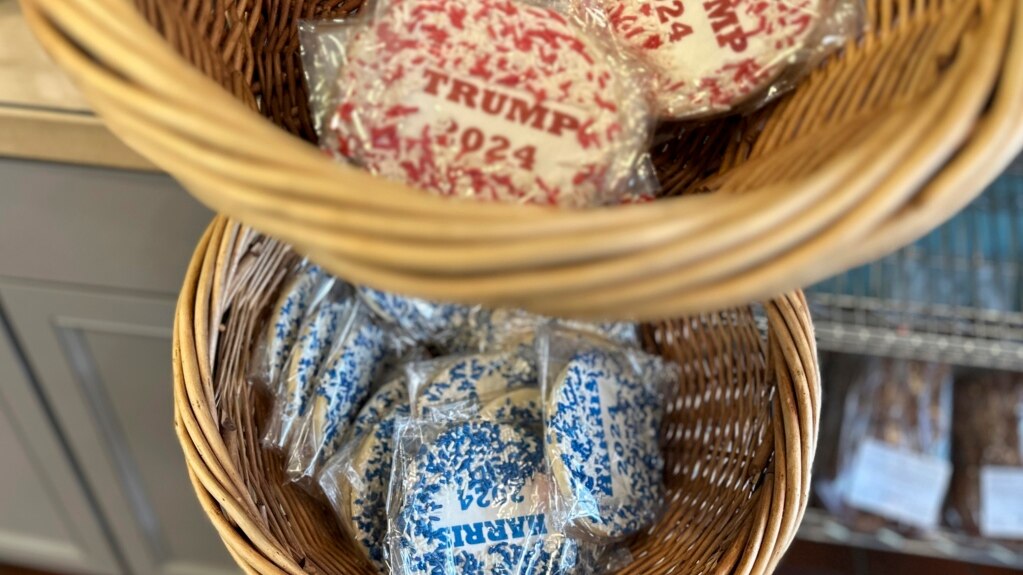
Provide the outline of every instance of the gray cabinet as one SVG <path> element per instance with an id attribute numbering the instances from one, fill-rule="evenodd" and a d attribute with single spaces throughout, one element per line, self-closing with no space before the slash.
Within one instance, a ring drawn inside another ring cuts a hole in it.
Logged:
<path id="1" fill-rule="evenodd" d="M 171 331 L 174 303 L 170 298 L 75 290 L 12 282 L 0 282 L 0 295 L 12 325 L 43 391 L 94 495 L 132 573 L 160 575 L 208 575 L 238 572 L 215 532 L 203 514 L 189 483 L 172 423 Z"/>
<path id="2" fill-rule="evenodd" d="M 72 462 L 54 429 L 49 416 L 33 388 L 4 325 L 0 322 L 0 463 L 0 557 L 3 561 L 73 573 L 96 575 L 114 575 L 122 572 L 101 524 L 76 476 Z"/>

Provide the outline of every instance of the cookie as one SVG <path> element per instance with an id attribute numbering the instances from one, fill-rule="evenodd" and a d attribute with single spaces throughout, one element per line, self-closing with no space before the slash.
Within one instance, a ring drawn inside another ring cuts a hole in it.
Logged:
<path id="1" fill-rule="evenodd" d="M 766 89 L 792 62 L 803 47 L 813 39 L 825 0 L 600 0 L 615 37 L 651 71 L 655 113 L 661 117 L 690 118 L 728 111 Z"/>
<path id="2" fill-rule="evenodd" d="M 405 375 L 399 373 L 384 382 L 371 396 L 362 407 L 352 424 L 353 436 L 361 437 L 392 411 L 396 406 L 408 403 L 408 396 L 407 379 Z"/>
<path id="3" fill-rule="evenodd" d="M 456 340 L 456 348 L 460 351 L 484 351 L 521 346 L 533 347 L 536 333 L 544 326 L 556 325 L 600 336 L 614 342 L 633 347 L 639 346 L 636 324 L 627 322 L 589 322 L 577 320 L 557 319 L 517 309 L 488 309 L 478 308 L 471 312 L 466 327 Z"/>
<path id="4" fill-rule="evenodd" d="M 447 334 L 463 326 L 469 313 L 469 308 L 459 304 L 433 302 L 425 300 L 382 291 L 364 286 L 357 289 L 360 296 L 374 314 L 386 323 L 397 326 L 416 343 L 437 343 Z"/>
<path id="5" fill-rule="evenodd" d="M 285 286 L 275 304 L 268 323 L 266 336 L 267 380 L 271 385 L 275 385 L 287 361 L 303 321 L 317 298 L 317 294 L 326 291 L 322 286 L 329 276 L 319 266 L 310 265 L 301 269 Z"/>
<path id="6" fill-rule="evenodd" d="M 552 382 L 547 405 L 546 453 L 558 490 L 570 508 L 569 521 L 597 537 L 619 539 L 638 532 L 654 520 L 663 501 L 663 461 L 658 442 L 663 407 L 658 394 L 648 386 L 624 358 L 613 352 L 594 349 L 577 352 Z"/>
<path id="7" fill-rule="evenodd" d="M 405 492 L 397 519 L 399 534 L 396 550 L 395 572 L 400 575 L 471 574 L 499 573 L 513 575 L 540 573 L 554 575 L 567 572 L 575 560 L 574 545 L 561 534 L 552 531 L 549 519 L 549 475 L 545 472 L 541 441 L 538 436 L 517 431 L 514 427 L 486 420 L 474 420 L 452 426 L 419 448 L 405 475 Z"/>
<path id="8" fill-rule="evenodd" d="M 543 423 L 543 407 L 540 388 L 531 386 L 513 390 L 491 401 L 484 404 L 480 411 L 480 416 L 485 419 L 505 423 L 512 422 L 527 426 L 539 425 Z"/>
<path id="9" fill-rule="evenodd" d="M 394 445 L 394 424 L 399 418 L 408 417 L 410 412 L 408 403 L 399 403 L 366 429 L 352 457 L 350 472 L 352 475 L 347 482 L 348 493 L 345 517 L 351 534 L 372 561 L 379 567 L 384 567 L 384 547 L 387 530 L 387 512 L 386 507 L 391 474 Z"/>
<path id="10" fill-rule="evenodd" d="M 319 376 L 303 439 L 300 446 L 293 448 L 289 465 L 289 473 L 307 476 L 313 475 L 320 464 L 336 452 L 358 409 L 367 396 L 372 383 L 382 369 L 386 353 L 386 332 L 364 315 L 359 314 L 341 341 L 337 344 Z"/>
<path id="11" fill-rule="evenodd" d="M 466 403 L 477 406 L 481 400 L 487 400 L 509 390 L 519 387 L 537 385 L 537 373 L 535 364 L 529 357 L 513 352 L 498 352 L 460 357 L 442 361 L 440 367 L 426 383 L 417 390 L 414 403 L 416 412 L 420 414 L 429 413 L 431 409 L 447 404 Z"/>
<path id="12" fill-rule="evenodd" d="M 315 380 L 331 348 L 333 340 L 337 334 L 345 314 L 350 313 L 351 303 L 325 302 L 314 311 L 303 325 L 294 345 L 281 386 L 281 394 L 275 407 L 278 426 L 272 426 L 268 440 L 279 448 L 287 445 L 293 429 L 306 413 L 315 388 Z"/>
<path id="13" fill-rule="evenodd" d="M 558 12 L 543 6 L 506 0 L 386 0 L 378 4 L 373 22 L 347 45 L 349 57 L 338 78 L 338 105 L 330 118 L 325 146 L 372 172 L 441 195 L 521 203 L 550 204 L 577 207 L 609 202 L 627 181 L 647 141 L 648 112 L 645 100 L 628 67 L 617 62 L 602 42 Z"/>

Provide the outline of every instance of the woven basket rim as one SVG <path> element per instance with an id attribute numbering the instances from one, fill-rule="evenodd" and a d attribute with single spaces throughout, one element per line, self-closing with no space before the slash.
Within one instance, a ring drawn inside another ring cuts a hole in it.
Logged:
<path id="1" fill-rule="evenodd" d="M 1008 106 L 984 106 L 995 88 L 1001 100 L 1023 99 L 1019 70 L 1007 65 L 1023 54 L 1023 10 L 1020 1 L 963 0 L 925 5 L 938 16 L 973 6 L 984 16 L 962 26 L 970 33 L 934 91 L 870 121 L 874 132 L 806 177 L 737 195 L 720 193 L 667 199 L 649 204 L 580 211 L 444 200 L 330 161 L 310 145 L 278 129 L 182 60 L 126 1 L 71 3 L 57 0 L 22 0 L 28 21 L 54 57 L 77 78 L 84 91 L 115 132 L 177 178 L 204 203 L 286 241 L 340 275 L 378 287 L 438 299 L 519 305 L 536 311 L 567 316 L 656 318 L 721 307 L 770 296 L 841 270 L 881 251 L 890 251 L 949 215 L 950 209 L 973 198 L 1011 154 L 988 159 L 962 151 L 972 140 L 976 123 L 1004 122 L 1022 134 L 1023 120 Z M 932 193 L 925 187 L 948 159 L 970 166 L 977 178 L 954 193 Z M 1019 149 L 1021 137 L 1000 132 L 997 137 L 1006 148 Z M 896 35 L 909 24 L 891 20 L 878 31 Z M 821 74 L 841 75 L 843 61 Z M 792 144 L 789 149 L 812 148 L 814 141 Z M 861 45 L 849 45 L 850 55 L 869 50 Z"/>
<path id="2" fill-rule="evenodd" d="M 235 251 L 250 231 L 222 216 L 215 217 L 196 249 L 184 281 L 177 309 L 173 340 L 175 426 L 197 497 L 230 551 L 247 573 L 304 573 L 283 545 L 265 532 L 260 514 L 231 458 L 220 427 L 213 386 L 215 340 L 224 310 L 224 289 L 235 263 Z M 748 518 L 748 540 L 736 540 L 730 553 L 723 561 L 732 561 L 732 573 L 770 574 L 793 538 L 808 501 L 810 470 L 818 434 L 820 397 L 817 352 L 806 301 L 799 291 L 764 304 L 770 331 L 767 362 L 777 388 L 773 401 L 774 456 L 769 460 L 755 513 Z"/>

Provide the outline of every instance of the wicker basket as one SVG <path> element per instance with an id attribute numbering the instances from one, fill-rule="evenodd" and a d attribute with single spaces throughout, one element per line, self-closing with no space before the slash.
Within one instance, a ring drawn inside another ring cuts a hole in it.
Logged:
<path id="1" fill-rule="evenodd" d="M 867 0 L 866 35 L 804 82 L 793 94 L 749 119 L 727 118 L 697 127 L 667 127 L 682 135 L 654 151 L 667 193 L 679 197 L 646 205 L 573 212 L 541 208 L 446 201 L 329 161 L 315 147 L 292 136 L 312 137 L 298 55 L 296 19 L 344 15 L 361 0 L 21 0 L 30 25 L 58 62 L 70 71 L 113 130 L 214 209 L 288 242 L 342 276 L 383 288 L 434 298 L 516 305 L 555 315 L 656 318 L 725 307 L 776 295 L 895 249 L 944 220 L 974 197 L 1023 145 L 1023 0 Z"/>
<path id="2" fill-rule="evenodd" d="M 750 307 L 644 326 L 646 345 L 683 365 L 678 401 L 669 406 L 665 432 L 669 510 L 659 525 L 630 543 L 636 562 L 623 572 L 634 574 L 770 574 L 793 538 L 807 502 L 811 464 L 817 439 L 820 388 L 812 326 L 802 294 L 798 291 L 765 304 L 756 315 Z M 232 554 L 248 574 L 311 573 L 349 574 L 374 572 L 327 511 L 297 488 L 285 486 L 280 456 L 260 449 L 258 423 L 267 406 L 242 377 L 260 316 L 272 305 L 289 253 L 277 243 L 245 227 L 218 216 L 198 246 L 181 293 L 174 333 L 176 427 L 198 497 Z M 755 318 L 766 317 L 766 337 Z"/>

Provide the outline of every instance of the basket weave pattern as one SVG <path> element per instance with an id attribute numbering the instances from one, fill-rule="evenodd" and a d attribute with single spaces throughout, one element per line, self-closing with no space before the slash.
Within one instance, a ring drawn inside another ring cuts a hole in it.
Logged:
<path id="1" fill-rule="evenodd" d="M 770 574 L 793 537 L 807 502 L 810 472 L 817 436 L 820 389 L 812 327 L 803 296 L 797 292 L 766 303 L 759 312 L 767 321 L 767 335 L 762 334 L 753 310 L 747 307 L 644 326 L 643 336 L 648 349 L 677 361 L 683 368 L 676 400 L 669 405 L 663 433 L 666 459 L 667 513 L 661 522 L 629 544 L 636 561 L 623 572 L 630 574 Z M 246 572 L 264 575 L 287 573 L 373 574 L 373 570 L 339 529 L 326 507 L 285 483 L 280 456 L 260 448 L 260 423 L 269 405 L 245 380 L 250 343 L 260 333 L 259 322 L 272 305 L 286 265 L 295 255 L 250 229 L 220 217 L 214 221 L 196 251 L 181 294 L 174 334 L 175 422 L 197 496 L 233 555 Z"/>
<path id="2" fill-rule="evenodd" d="M 116 132 L 213 208 L 290 243 L 343 277 L 383 288 L 433 298 L 520 306 L 555 315 L 657 318 L 730 306 L 772 296 L 880 255 L 914 239 L 961 208 L 986 185 L 1023 145 L 1023 0 L 866 0 L 865 33 L 782 100 L 749 118 L 719 120 L 695 127 L 665 126 L 672 137 L 652 151 L 668 199 L 651 204 L 582 211 L 446 201 L 332 162 L 301 138 L 313 138 L 299 63 L 296 20 L 346 15 L 359 0 L 159 0 L 72 2 L 68 0 L 21 0 L 28 19 L 45 46 L 78 80 L 87 96 Z"/>

